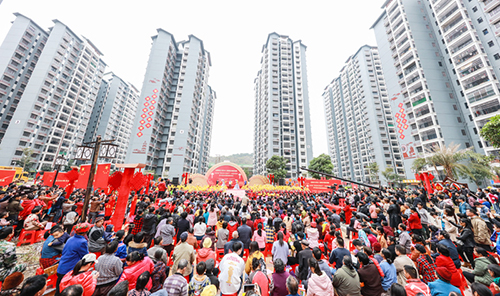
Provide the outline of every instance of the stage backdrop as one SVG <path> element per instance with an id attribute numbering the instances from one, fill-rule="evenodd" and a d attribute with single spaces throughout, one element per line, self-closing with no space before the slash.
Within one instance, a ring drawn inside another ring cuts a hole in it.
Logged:
<path id="1" fill-rule="evenodd" d="M 339 180 L 322 180 L 310 179 L 306 179 L 304 182 L 305 187 L 309 188 L 310 191 L 313 192 L 317 193 L 322 192 L 332 192 L 332 190 L 327 186 L 332 186 L 335 184 L 340 185 L 342 182 Z"/>
<path id="2" fill-rule="evenodd" d="M 226 185 L 231 181 L 234 185 L 237 180 L 240 187 L 244 185 L 247 180 L 247 177 L 245 173 L 241 168 L 241 167 L 236 164 L 227 161 L 215 165 L 209 169 L 205 176 L 206 176 L 209 185 L 216 185 L 216 182 L 219 181 L 219 185 L 224 181 Z"/>

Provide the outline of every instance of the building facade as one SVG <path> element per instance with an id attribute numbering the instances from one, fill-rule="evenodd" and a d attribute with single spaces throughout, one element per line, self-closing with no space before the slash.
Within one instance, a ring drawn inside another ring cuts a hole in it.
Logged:
<path id="1" fill-rule="evenodd" d="M 274 155 L 283 156 L 287 161 L 287 178 L 296 178 L 301 167 L 307 167 L 312 159 L 312 145 L 308 89 L 306 55 L 306 47 L 300 40 L 294 41 L 287 36 L 270 33 L 262 49 L 261 67 L 254 82 L 255 100 L 254 155 L 254 174 L 266 174 L 266 162 Z"/>
<path id="2" fill-rule="evenodd" d="M 393 115 L 396 118 L 402 118 L 401 122 L 408 125 L 398 137 L 401 148 L 408 178 L 412 178 L 411 167 L 413 160 L 420 154 L 425 154 L 436 145 L 460 144 L 462 148 L 474 147 L 476 151 L 482 152 L 479 137 L 474 128 L 474 121 L 469 119 L 464 97 L 460 87 L 455 69 L 451 66 L 445 46 L 434 23 L 432 14 L 426 0 L 387 0 L 383 6 L 384 11 L 372 27 L 375 33 Z"/>
<path id="3" fill-rule="evenodd" d="M 72 158 L 77 146 L 82 143 L 102 79 L 106 65 L 101 59 L 102 53 L 87 39 L 77 35 L 60 21 L 54 19 L 54 25 L 49 31 L 45 31 L 28 18 L 20 14 L 15 14 L 16 18 L 0 48 L 0 70 L 3 74 L 0 84 L 0 99 L 4 102 L 0 117 L 1 128 L 0 133 L 2 151 L 0 158 L 0 165 L 11 165 L 21 158 L 24 147 L 33 149 L 35 169 L 54 166 L 55 158 L 60 154 L 65 154 L 67 158 Z"/>
<path id="4" fill-rule="evenodd" d="M 158 34 L 154 36 L 152 46 L 133 127 L 131 139 L 127 155 L 126 162 L 131 163 L 146 163 L 146 170 L 153 170 L 155 173 L 172 179 L 176 178 L 181 179 L 183 173 L 205 173 L 208 168 L 208 157 L 210 146 L 214 105 L 216 94 L 208 85 L 209 70 L 211 66 L 210 53 L 204 49 L 203 41 L 190 34 L 188 41 L 176 42 L 173 35 L 159 28 Z"/>
<path id="5" fill-rule="evenodd" d="M 392 114 L 377 47 L 366 46 L 362 47 L 352 56 L 347 60 L 345 66 L 341 69 L 339 77 L 335 78 L 324 90 L 323 96 L 328 144 L 328 151 L 334 165 L 334 174 L 341 177 L 360 182 L 377 182 L 377 179 L 370 179 L 369 164 L 376 162 L 381 172 L 390 167 L 404 178 L 405 172 L 401 150 L 398 141 L 399 131 L 404 129 L 406 123 L 402 123 L 401 119 L 394 120 Z"/>
<path id="6" fill-rule="evenodd" d="M 110 160 L 112 164 L 120 163 L 124 163 L 130 140 L 135 115 L 136 115 L 139 96 L 139 92 L 132 84 L 128 83 L 110 71 L 109 73 L 104 74 L 102 83 L 99 90 L 96 102 L 94 106 L 85 136 L 84 141 L 89 142 L 94 141 L 99 134 L 103 140 L 115 139 L 114 144 L 118 145 L 116 158 Z"/>

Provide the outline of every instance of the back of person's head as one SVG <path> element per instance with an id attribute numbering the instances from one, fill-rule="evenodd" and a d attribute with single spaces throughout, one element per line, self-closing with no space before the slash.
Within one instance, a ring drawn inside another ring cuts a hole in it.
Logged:
<path id="1" fill-rule="evenodd" d="M 155 260 L 160 261 L 163 256 L 163 251 L 162 249 L 158 249 L 158 251 L 157 249 L 154 255 Z"/>
<path id="2" fill-rule="evenodd" d="M 143 241 L 145 234 L 144 232 L 140 231 L 140 232 L 134 235 L 133 241 L 136 243 L 141 243 Z"/>
<path id="3" fill-rule="evenodd" d="M 223 229 L 227 229 L 228 224 L 225 220 L 222 224 Z"/>
<path id="4" fill-rule="evenodd" d="M 371 256 L 373 253 L 372 249 L 370 247 L 366 246 L 364 246 L 363 249 L 365 254 L 368 254 L 366 255 Z"/>
<path id="5" fill-rule="evenodd" d="M 4 227 L 1 229 L 0 230 L 0 239 L 4 239 L 8 237 L 8 236 L 14 232 L 14 231 L 13 227 L 9 226 L 8 227 Z"/>
<path id="6" fill-rule="evenodd" d="M 260 263 L 259 258 L 258 260 L 255 256 L 252 260 L 252 270 L 256 270 L 260 267 Z"/>
<path id="7" fill-rule="evenodd" d="M 342 238 L 337 238 L 337 245 L 342 248 L 344 247 L 344 239 Z"/>
<path id="8" fill-rule="evenodd" d="M 489 271 L 491 271 L 493 274 L 493 278 L 495 278 L 500 277 L 500 266 L 497 264 L 489 264 L 487 267 Z"/>
<path id="9" fill-rule="evenodd" d="M 129 253 L 126 257 L 126 261 L 131 262 L 135 262 L 140 261 L 144 259 L 144 254 L 140 253 L 136 251 Z"/>
<path id="10" fill-rule="evenodd" d="M 125 231 L 124 230 L 120 230 L 116 232 L 115 235 L 115 240 L 121 240 L 123 239 L 125 235 Z"/>
<path id="11" fill-rule="evenodd" d="M 392 254 L 388 249 L 384 248 L 385 249 L 382 249 L 381 253 L 387 262 L 387 263 L 392 264 L 393 262 L 392 258 Z"/>
<path id="12" fill-rule="evenodd" d="M 390 296 L 407 296 L 407 294 L 405 288 L 401 285 L 397 283 L 393 283 L 390 288 Z"/>
<path id="13" fill-rule="evenodd" d="M 476 281 L 471 284 L 471 291 L 473 296 L 493 296 L 493 295 L 490 289 L 485 285 Z"/>
<path id="14" fill-rule="evenodd" d="M 234 243 L 232 246 L 232 251 L 235 253 L 241 249 L 242 248 L 241 243 Z"/>
<path id="15" fill-rule="evenodd" d="M 249 246 L 249 254 L 251 254 L 260 250 L 259 247 L 258 242 L 254 241 L 252 241 Z"/>
<path id="16" fill-rule="evenodd" d="M 353 268 L 354 270 L 352 259 L 350 255 L 345 255 L 343 258 L 343 265 L 352 270 Z"/>
<path id="17" fill-rule="evenodd" d="M 282 259 L 278 258 L 274 260 L 274 265 L 275 273 L 283 273 L 285 269 L 285 265 Z"/>
<path id="18" fill-rule="evenodd" d="M 148 271 L 144 271 L 146 272 L 141 273 L 137 279 L 136 286 L 136 290 L 140 290 L 138 291 L 144 290 L 150 279 L 150 274 Z"/>
<path id="19" fill-rule="evenodd" d="M 84 291 L 82 285 L 78 284 L 77 285 L 73 285 L 69 286 L 66 288 L 61 292 L 61 296 L 82 296 Z"/>
<path id="20" fill-rule="evenodd" d="M 314 273 L 319 276 L 323 275 L 322 274 L 322 271 L 319 266 L 318 262 L 315 258 L 311 257 L 308 260 L 309 267 L 314 269 Z"/>
<path id="21" fill-rule="evenodd" d="M 406 255 L 406 248 L 403 246 L 398 244 L 397 246 L 396 244 L 395 250 L 401 254 L 399 255 Z"/>
<path id="22" fill-rule="evenodd" d="M 108 292 L 107 296 L 127 296 L 129 284 L 128 279 L 117 284 Z"/>
<path id="23" fill-rule="evenodd" d="M 290 295 L 295 295 L 298 293 L 299 285 L 298 280 L 292 275 L 290 275 L 286 280 L 286 287 Z"/>
<path id="24" fill-rule="evenodd" d="M 196 265 L 196 271 L 198 275 L 203 275 L 205 273 L 206 269 L 206 263 L 203 261 L 202 261 Z"/>
<path id="25" fill-rule="evenodd" d="M 108 254 L 114 254 L 116 251 L 118 247 L 118 241 L 114 240 L 107 244 L 106 247 L 105 253 Z"/>
<path id="26" fill-rule="evenodd" d="M 404 265 L 404 269 L 407 274 L 408 272 L 408 276 L 409 275 L 411 279 L 416 279 L 417 277 L 417 273 L 416 269 L 412 266 L 408 265 Z"/>
<path id="27" fill-rule="evenodd" d="M 50 234 L 54 234 L 55 233 L 64 231 L 62 227 L 60 225 L 57 225 L 53 226 L 50 230 Z"/>
<path id="28" fill-rule="evenodd" d="M 438 243 L 437 247 L 437 251 L 442 255 L 448 257 L 450 257 L 450 253 L 448 247 L 444 246 L 446 245 L 440 244 Z"/>
<path id="29" fill-rule="evenodd" d="M 363 253 L 364 252 L 359 252 L 357 255 L 358 258 L 363 265 L 365 265 L 369 264 L 370 260 L 367 254 Z"/>
<path id="30" fill-rule="evenodd" d="M 162 237 L 161 236 L 157 236 L 159 237 L 154 238 L 154 242 L 155 246 L 159 246 L 162 241 Z"/>
<path id="31" fill-rule="evenodd" d="M 178 264 L 178 270 L 182 270 L 188 266 L 188 261 L 185 259 L 181 259 Z"/>
<path id="32" fill-rule="evenodd" d="M 27 279 L 26 280 L 23 285 L 20 294 L 20 296 L 33 296 L 37 294 L 39 292 L 46 288 L 47 276 L 47 275 L 43 274 L 45 275 L 36 275 Z"/>
<path id="33" fill-rule="evenodd" d="M 322 253 L 320 249 L 318 247 L 314 247 L 316 248 L 313 248 L 312 252 L 315 259 L 319 261 L 320 260 L 321 260 Z"/>

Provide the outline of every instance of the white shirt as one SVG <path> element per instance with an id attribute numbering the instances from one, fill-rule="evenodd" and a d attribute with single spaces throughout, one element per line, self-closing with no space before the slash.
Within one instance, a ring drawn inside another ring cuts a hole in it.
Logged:
<path id="1" fill-rule="evenodd" d="M 229 253 L 223 257 L 219 265 L 220 273 L 218 277 L 219 281 L 220 289 L 222 294 L 233 294 L 237 292 L 240 288 L 242 282 L 242 278 L 245 267 L 245 263 L 239 255 L 235 253 Z"/>
<path id="2" fill-rule="evenodd" d="M 206 231 L 207 227 L 205 223 L 201 223 L 201 225 L 198 221 L 194 226 L 194 230 L 193 234 L 196 236 L 202 236 L 206 234 Z"/>

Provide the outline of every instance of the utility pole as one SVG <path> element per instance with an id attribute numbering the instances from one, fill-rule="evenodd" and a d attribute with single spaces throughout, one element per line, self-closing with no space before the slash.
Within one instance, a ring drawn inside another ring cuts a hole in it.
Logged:
<path id="1" fill-rule="evenodd" d="M 87 213 L 91 195 L 92 195 L 93 182 L 99 153 L 101 142 L 101 137 L 102 136 L 98 135 L 95 144 L 92 157 L 90 172 L 87 184 L 86 192 L 82 212 L 82 221 L 84 222 L 86 221 Z"/>

